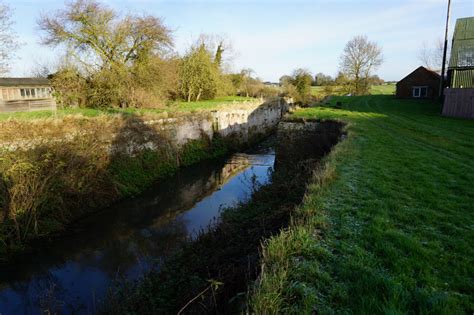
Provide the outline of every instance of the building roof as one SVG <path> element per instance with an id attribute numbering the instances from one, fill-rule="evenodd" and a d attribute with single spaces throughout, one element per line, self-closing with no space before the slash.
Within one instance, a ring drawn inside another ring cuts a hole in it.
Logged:
<path id="1" fill-rule="evenodd" d="M 451 51 L 451 55 L 449 64 L 449 68 L 470 67 L 474 67 L 474 65 L 465 65 L 460 62 L 460 56 L 464 54 L 468 51 L 472 53 L 474 50 L 474 17 L 469 17 L 467 18 L 463 18 L 457 19 L 455 29 L 453 36 L 453 41 Z"/>
<path id="2" fill-rule="evenodd" d="M 49 86 L 50 84 L 49 80 L 45 78 L 0 78 L 0 87 L 24 86 L 45 86 L 45 85 Z"/>
<path id="3" fill-rule="evenodd" d="M 424 71 L 430 75 L 435 79 L 439 80 L 440 78 L 440 74 L 439 74 L 435 71 L 428 69 L 422 66 L 420 66 L 398 82 L 397 83 L 397 84 L 403 81 L 411 76 L 417 72 L 422 71 Z"/>

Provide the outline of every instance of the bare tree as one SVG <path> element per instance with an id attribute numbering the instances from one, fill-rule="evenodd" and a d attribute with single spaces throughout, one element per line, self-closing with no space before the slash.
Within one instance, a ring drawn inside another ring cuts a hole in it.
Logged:
<path id="1" fill-rule="evenodd" d="M 430 45 L 425 42 L 424 41 L 419 51 L 418 58 L 422 65 L 429 69 L 434 70 L 440 70 L 442 67 L 443 60 L 444 42 L 442 38 L 438 38 L 434 44 L 435 45 Z M 449 56 L 449 51 L 448 54 Z"/>
<path id="2" fill-rule="evenodd" d="M 6 5 L 0 3 L 0 76 L 4 75 L 8 72 L 9 68 L 9 62 L 13 56 L 14 51 L 17 49 L 19 45 L 16 38 L 16 34 L 13 32 L 12 27 L 13 23 L 11 19 L 12 10 Z"/>
<path id="3" fill-rule="evenodd" d="M 234 49 L 232 43 L 227 36 L 223 35 L 213 34 L 200 34 L 196 43 L 194 43 L 194 46 L 198 46 L 203 45 L 213 56 L 213 62 L 223 70 L 227 70 L 227 69 L 235 54 Z"/>
<path id="4" fill-rule="evenodd" d="M 42 40 L 43 44 L 53 46 L 66 45 L 69 51 L 81 64 L 98 68 L 105 68 L 117 65 L 127 65 L 139 60 L 147 58 L 150 54 L 158 52 L 173 45 L 170 30 L 165 27 L 159 18 L 152 16 L 134 16 L 128 15 L 121 18 L 118 13 L 94 0 L 76 0 L 66 5 L 65 9 L 49 15 L 43 15 L 38 22 L 40 29 L 45 32 L 45 36 Z"/>
<path id="5" fill-rule="evenodd" d="M 369 78 L 372 72 L 378 68 L 383 62 L 382 50 L 377 43 L 369 41 L 366 36 L 356 36 L 347 43 L 341 56 L 340 63 L 340 67 L 342 71 L 350 80 L 351 85 L 350 88 L 351 93 L 358 95 L 366 94 L 368 92 Z"/>

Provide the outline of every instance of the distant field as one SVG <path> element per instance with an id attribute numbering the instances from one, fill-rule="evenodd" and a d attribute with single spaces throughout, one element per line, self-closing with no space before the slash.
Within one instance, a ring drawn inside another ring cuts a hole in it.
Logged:
<path id="1" fill-rule="evenodd" d="M 370 94 L 375 95 L 391 95 L 395 93 L 396 85 L 394 84 L 389 84 L 385 85 L 380 85 L 372 86 L 370 90 Z M 317 97 L 322 98 L 326 96 L 328 91 L 325 91 L 326 86 L 312 86 L 311 89 L 312 95 Z M 340 95 L 344 93 L 341 90 L 341 86 L 332 86 L 329 88 L 333 91 L 332 92 L 331 94 L 336 95 Z"/>
<path id="2" fill-rule="evenodd" d="M 224 104 L 234 102 L 243 102 L 255 99 L 251 98 L 237 96 L 228 96 L 224 97 L 219 97 L 215 99 L 195 102 L 177 102 L 161 108 L 153 109 L 132 109 L 134 108 L 124 109 L 113 108 L 105 109 L 77 108 L 78 109 L 62 109 L 54 111 L 46 110 L 30 112 L 0 113 L 0 120 L 15 119 L 23 120 L 56 117 L 63 117 L 67 115 L 80 115 L 88 117 L 92 117 L 101 115 L 124 114 L 162 113 L 165 112 L 189 112 L 201 110 L 212 110 L 217 108 Z"/>
<path id="3" fill-rule="evenodd" d="M 385 85 L 380 85 L 372 86 L 370 92 L 370 94 L 375 95 L 391 95 L 395 94 L 396 86 L 395 84 L 389 84 Z"/>
<path id="4" fill-rule="evenodd" d="M 329 95 L 337 95 L 342 93 L 341 90 L 341 86 L 330 86 L 329 89 L 331 90 L 327 91 L 326 92 L 327 87 L 325 86 L 312 86 L 311 88 L 311 92 L 313 96 L 315 96 L 319 98 L 323 98 L 327 96 L 328 96 L 328 92 L 330 92 Z"/>

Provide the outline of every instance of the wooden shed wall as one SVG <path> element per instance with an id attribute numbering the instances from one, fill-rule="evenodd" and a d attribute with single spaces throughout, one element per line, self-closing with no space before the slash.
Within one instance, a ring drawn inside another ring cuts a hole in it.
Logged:
<path id="1" fill-rule="evenodd" d="M 440 82 L 436 75 L 422 68 L 418 68 L 418 69 L 397 83 L 396 93 L 396 97 L 401 98 L 413 98 L 413 87 L 420 86 L 428 86 L 427 98 L 431 99 L 436 98 L 439 94 L 439 86 Z"/>
<path id="2" fill-rule="evenodd" d="M 448 88 L 443 91 L 445 96 L 442 114 L 446 116 L 458 117 L 463 118 L 474 119 L 474 88 Z"/>
<path id="3" fill-rule="evenodd" d="M 470 69 L 458 69 L 450 70 L 448 74 L 448 76 L 450 79 L 450 87 L 453 88 L 474 88 L 474 68 Z"/>
<path id="4" fill-rule="evenodd" d="M 0 112 L 14 112 L 24 111 L 47 110 L 51 110 L 56 109 L 56 104 L 54 99 L 51 98 L 47 99 L 25 100 L 4 101 L 0 100 Z"/>

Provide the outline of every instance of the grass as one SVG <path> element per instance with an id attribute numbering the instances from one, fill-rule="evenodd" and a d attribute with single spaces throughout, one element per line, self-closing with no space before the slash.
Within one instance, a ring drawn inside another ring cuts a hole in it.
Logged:
<path id="1" fill-rule="evenodd" d="M 331 86 L 329 87 L 330 91 L 326 91 L 324 90 L 328 87 L 324 86 L 312 86 L 311 89 L 311 94 L 316 97 L 319 98 L 323 98 L 329 95 L 327 94 L 329 93 L 334 95 L 338 95 L 344 93 L 340 90 L 342 90 L 342 87 L 340 86 Z"/>
<path id="2" fill-rule="evenodd" d="M 394 84 L 388 84 L 384 85 L 376 85 L 372 86 L 370 90 L 370 94 L 375 95 L 394 95 L 396 90 L 396 85 Z"/>
<path id="3" fill-rule="evenodd" d="M 375 95 L 392 95 L 395 93 L 396 85 L 394 84 L 389 84 L 385 85 L 377 85 L 371 86 L 370 90 L 370 94 Z M 327 93 L 325 90 L 325 86 L 313 86 L 312 85 L 311 90 L 312 95 L 320 98 L 324 98 L 325 97 Z M 341 86 L 333 86 L 332 89 L 332 93 L 336 95 L 339 95 L 344 94 L 341 90 Z"/>
<path id="4" fill-rule="evenodd" d="M 266 242 L 263 251 L 263 273 L 248 303 L 256 313 L 319 314 L 350 313 L 365 314 L 461 314 L 474 312 L 474 197 L 474 122 L 440 116 L 441 106 L 436 103 L 420 101 L 398 100 L 390 96 L 367 96 L 363 97 L 334 97 L 330 103 L 343 102 L 343 109 L 321 107 L 302 109 L 294 113 L 296 117 L 340 120 L 347 122 L 347 139 L 339 144 L 325 160 L 325 168 L 317 172 L 291 228 Z"/>
<path id="5" fill-rule="evenodd" d="M 0 113 L 0 120 L 16 119 L 21 120 L 37 119 L 55 117 L 62 117 L 70 115 L 79 115 L 87 117 L 93 117 L 101 115 L 126 114 L 135 114 L 152 113 L 175 112 L 188 112 L 204 110 L 213 110 L 218 108 L 227 103 L 251 101 L 255 99 L 249 97 L 233 96 L 226 96 L 224 97 L 219 97 L 212 100 L 207 100 L 195 102 L 176 102 L 162 108 L 152 109 L 120 109 L 116 108 L 100 109 L 85 108 L 67 109 L 61 109 L 56 111 L 46 110 L 27 112 L 4 113 Z"/>

